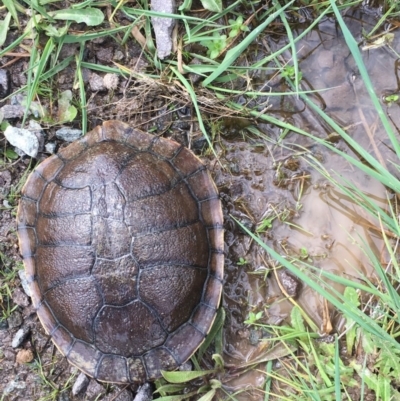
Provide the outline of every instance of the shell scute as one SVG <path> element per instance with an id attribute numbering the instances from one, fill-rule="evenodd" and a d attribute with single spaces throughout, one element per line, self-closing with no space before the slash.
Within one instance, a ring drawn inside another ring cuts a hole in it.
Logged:
<path id="1" fill-rule="evenodd" d="M 96 370 L 102 356 L 101 352 L 99 351 L 93 346 L 84 341 L 76 340 L 73 344 L 69 349 L 67 356 L 69 362 L 76 366 L 85 373 L 92 377 L 96 377 Z"/>
<path id="2" fill-rule="evenodd" d="M 23 188 L 22 193 L 25 198 L 28 198 L 36 201 L 39 200 L 45 187 L 47 183 L 43 177 L 39 175 L 36 171 L 35 172 L 34 170 L 29 179 L 25 184 Z"/>
<path id="3" fill-rule="evenodd" d="M 178 152 L 181 148 L 182 146 L 175 142 L 171 140 L 159 137 L 153 141 L 151 150 L 162 157 L 164 157 L 167 159 L 172 159 Z"/>
<path id="4" fill-rule="evenodd" d="M 186 177 L 192 174 L 201 170 L 204 170 L 204 166 L 201 162 L 197 157 L 189 157 L 194 155 L 186 148 L 181 148 L 178 154 L 173 158 L 172 162 L 175 167 L 181 172 L 184 177 Z"/>
<path id="5" fill-rule="evenodd" d="M 202 333 L 193 326 L 189 324 L 186 324 L 178 329 L 165 343 L 165 347 L 172 353 L 179 364 L 184 363 L 193 353 L 203 341 L 205 337 L 203 333 Z"/>
<path id="6" fill-rule="evenodd" d="M 169 370 L 175 367 L 177 363 L 175 359 L 167 349 L 162 348 L 158 348 L 151 351 L 144 355 L 144 360 L 149 380 L 154 380 L 158 378 L 160 370 Z"/>
<path id="7" fill-rule="evenodd" d="M 97 370 L 96 377 L 98 380 L 110 382 L 127 383 L 129 382 L 127 366 L 127 362 L 126 358 L 120 356 L 114 355 L 105 355 L 102 359 L 99 366 Z"/>
<path id="8" fill-rule="evenodd" d="M 17 223 L 19 227 L 28 226 L 32 227 L 35 224 L 37 215 L 37 201 L 27 198 L 23 198 L 20 202 L 19 211 L 17 217 Z"/>
<path id="9" fill-rule="evenodd" d="M 57 175 L 64 165 L 64 163 L 59 157 L 55 156 L 52 156 L 45 160 L 35 169 L 36 173 L 40 175 L 47 182 L 49 182 L 53 180 Z"/>
<path id="10" fill-rule="evenodd" d="M 198 171 L 187 179 L 188 183 L 192 189 L 193 193 L 197 200 L 201 201 L 212 198 L 218 198 L 218 192 L 216 188 L 214 183 L 211 178 L 208 171 L 203 169 Z"/>

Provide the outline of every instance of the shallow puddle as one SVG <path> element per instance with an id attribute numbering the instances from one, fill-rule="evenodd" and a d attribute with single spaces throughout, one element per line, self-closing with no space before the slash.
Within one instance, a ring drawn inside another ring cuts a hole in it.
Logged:
<path id="1" fill-rule="evenodd" d="M 305 137 L 290 133 L 276 146 L 282 132 L 278 128 L 265 124 L 257 127 L 265 134 L 265 138 L 254 136 L 245 140 L 236 132 L 227 128 L 225 135 L 218 144 L 221 165 L 214 164 L 214 175 L 225 205 L 227 258 L 224 303 L 227 316 L 224 359 L 227 366 L 236 367 L 222 381 L 231 392 L 263 386 L 265 378 L 265 362 L 240 374 L 240 367 L 258 361 L 270 351 L 262 338 L 266 333 L 248 328 L 244 323 L 250 312 L 263 312 L 262 323 L 278 324 L 288 318 L 293 304 L 286 295 L 291 296 L 307 313 L 324 335 L 337 331 L 343 323 L 340 316 L 317 294 L 282 269 L 272 271 L 273 263 L 264 250 L 238 229 L 235 219 L 253 231 L 257 230 L 264 242 L 282 255 L 300 258 L 314 266 L 351 280 L 375 279 L 373 268 L 363 249 L 363 242 L 383 261 L 386 257 L 384 244 L 377 229 L 380 225 L 309 163 L 317 161 L 329 174 L 349 182 L 385 209 L 389 195 L 383 185 L 354 168 L 341 157 Z M 327 19 L 297 44 L 302 90 L 328 89 L 312 96 L 313 100 L 366 149 L 395 174 L 390 162 L 395 161 L 395 155 L 387 145 L 383 129 L 340 31 L 333 20 Z M 297 96 L 263 98 L 259 108 L 322 138 L 329 136 L 338 148 L 352 155 L 351 151 Z M 395 52 L 400 52 L 400 34 L 395 31 L 390 47 L 368 48 L 361 53 L 377 94 L 383 96 L 399 92 L 399 68 Z M 347 14 L 345 21 L 355 38 L 361 40 L 361 30 L 370 31 L 377 21 L 370 14 L 358 10 Z M 254 77 L 252 91 L 279 92 L 285 89 L 283 82 L 278 76 L 261 73 L 258 77 Z M 394 126 L 400 127 L 399 104 L 385 107 Z M 252 390 L 235 396 L 239 400 L 264 400 L 262 391 Z M 287 39 L 271 40 L 263 41 L 263 45 L 275 50 L 287 43 Z M 258 57 L 262 57 L 267 49 L 260 47 Z M 343 291 L 338 285 L 331 284 L 336 290 Z"/>

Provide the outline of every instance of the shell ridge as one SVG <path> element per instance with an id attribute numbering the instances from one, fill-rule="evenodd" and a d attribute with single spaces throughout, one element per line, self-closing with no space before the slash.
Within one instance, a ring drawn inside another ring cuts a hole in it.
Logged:
<path id="1" fill-rule="evenodd" d="M 196 220 L 188 223 L 180 224 L 173 224 L 173 225 L 154 230 L 141 232 L 142 233 L 137 233 L 135 234 L 136 238 L 142 238 L 156 234 L 158 234 L 170 231 L 175 231 L 184 228 L 190 227 L 197 224 L 202 222 L 198 219 Z"/>
<path id="2" fill-rule="evenodd" d="M 185 147 L 184 145 L 181 145 L 175 152 L 173 156 L 169 159 L 170 162 L 174 162 L 172 161 L 178 157 L 178 156 L 182 151 Z"/>
<path id="3" fill-rule="evenodd" d="M 168 187 L 168 188 L 160 192 L 155 193 L 157 194 L 152 194 L 146 195 L 132 199 L 129 200 L 130 203 L 135 202 L 141 200 L 147 199 L 153 197 L 157 197 L 161 195 L 165 194 L 169 192 L 175 188 L 179 185 L 183 183 L 187 184 L 185 180 L 185 177 L 179 177 L 181 178 L 169 186 Z M 119 185 L 116 183 L 119 189 L 120 191 Z"/>
<path id="4" fill-rule="evenodd" d="M 177 262 L 166 262 L 159 261 L 155 262 L 152 262 L 148 264 L 142 262 L 141 266 L 141 270 L 145 270 L 157 267 L 162 267 L 169 266 L 176 267 L 174 266 L 189 268 L 197 269 L 202 271 L 208 269 L 208 266 L 206 267 L 198 265 L 193 265 Z"/>
<path id="5" fill-rule="evenodd" d="M 70 281 L 88 278 L 92 277 L 91 276 L 90 272 L 88 273 L 82 273 L 82 274 L 64 278 L 55 284 L 54 284 L 50 286 L 44 291 L 42 291 L 44 296 L 50 291 L 61 286 Z"/>

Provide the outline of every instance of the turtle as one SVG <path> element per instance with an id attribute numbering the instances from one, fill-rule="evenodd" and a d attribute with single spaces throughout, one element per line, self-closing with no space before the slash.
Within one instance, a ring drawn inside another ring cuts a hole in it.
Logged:
<path id="1" fill-rule="evenodd" d="M 117 383 L 141 383 L 161 378 L 161 371 L 175 370 L 189 359 L 202 343 L 209 332 L 219 307 L 223 285 L 224 256 L 223 217 L 218 191 L 206 167 L 190 150 L 174 141 L 136 130 L 121 121 L 111 120 L 104 123 L 43 161 L 32 172 L 23 187 L 17 215 L 19 245 L 34 307 L 42 325 L 58 349 L 71 364 L 98 381 Z"/>

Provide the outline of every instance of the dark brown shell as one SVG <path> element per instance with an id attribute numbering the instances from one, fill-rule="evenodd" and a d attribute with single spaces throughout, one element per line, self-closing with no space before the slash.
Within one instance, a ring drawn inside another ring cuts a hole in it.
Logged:
<path id="1" fill-rule="evenodd" d="M 173 370 L 188 359 L 204 340 L 214 320 L 221 296 L 223 272 L 223 218 L 217 190 L 208 172 L 196 156 L 175 142 L 135 131 L 126 124 L 110 120 L 41 163 L 30 176 L 23 190 L 17 217 L 20 247 L 32 295 L 32 300 L 42 324 L 58 348 L 70 362 L 87 374 L 101 381 L 124 383 L 151 380 L 160 377 L 160 370 Z"/>

